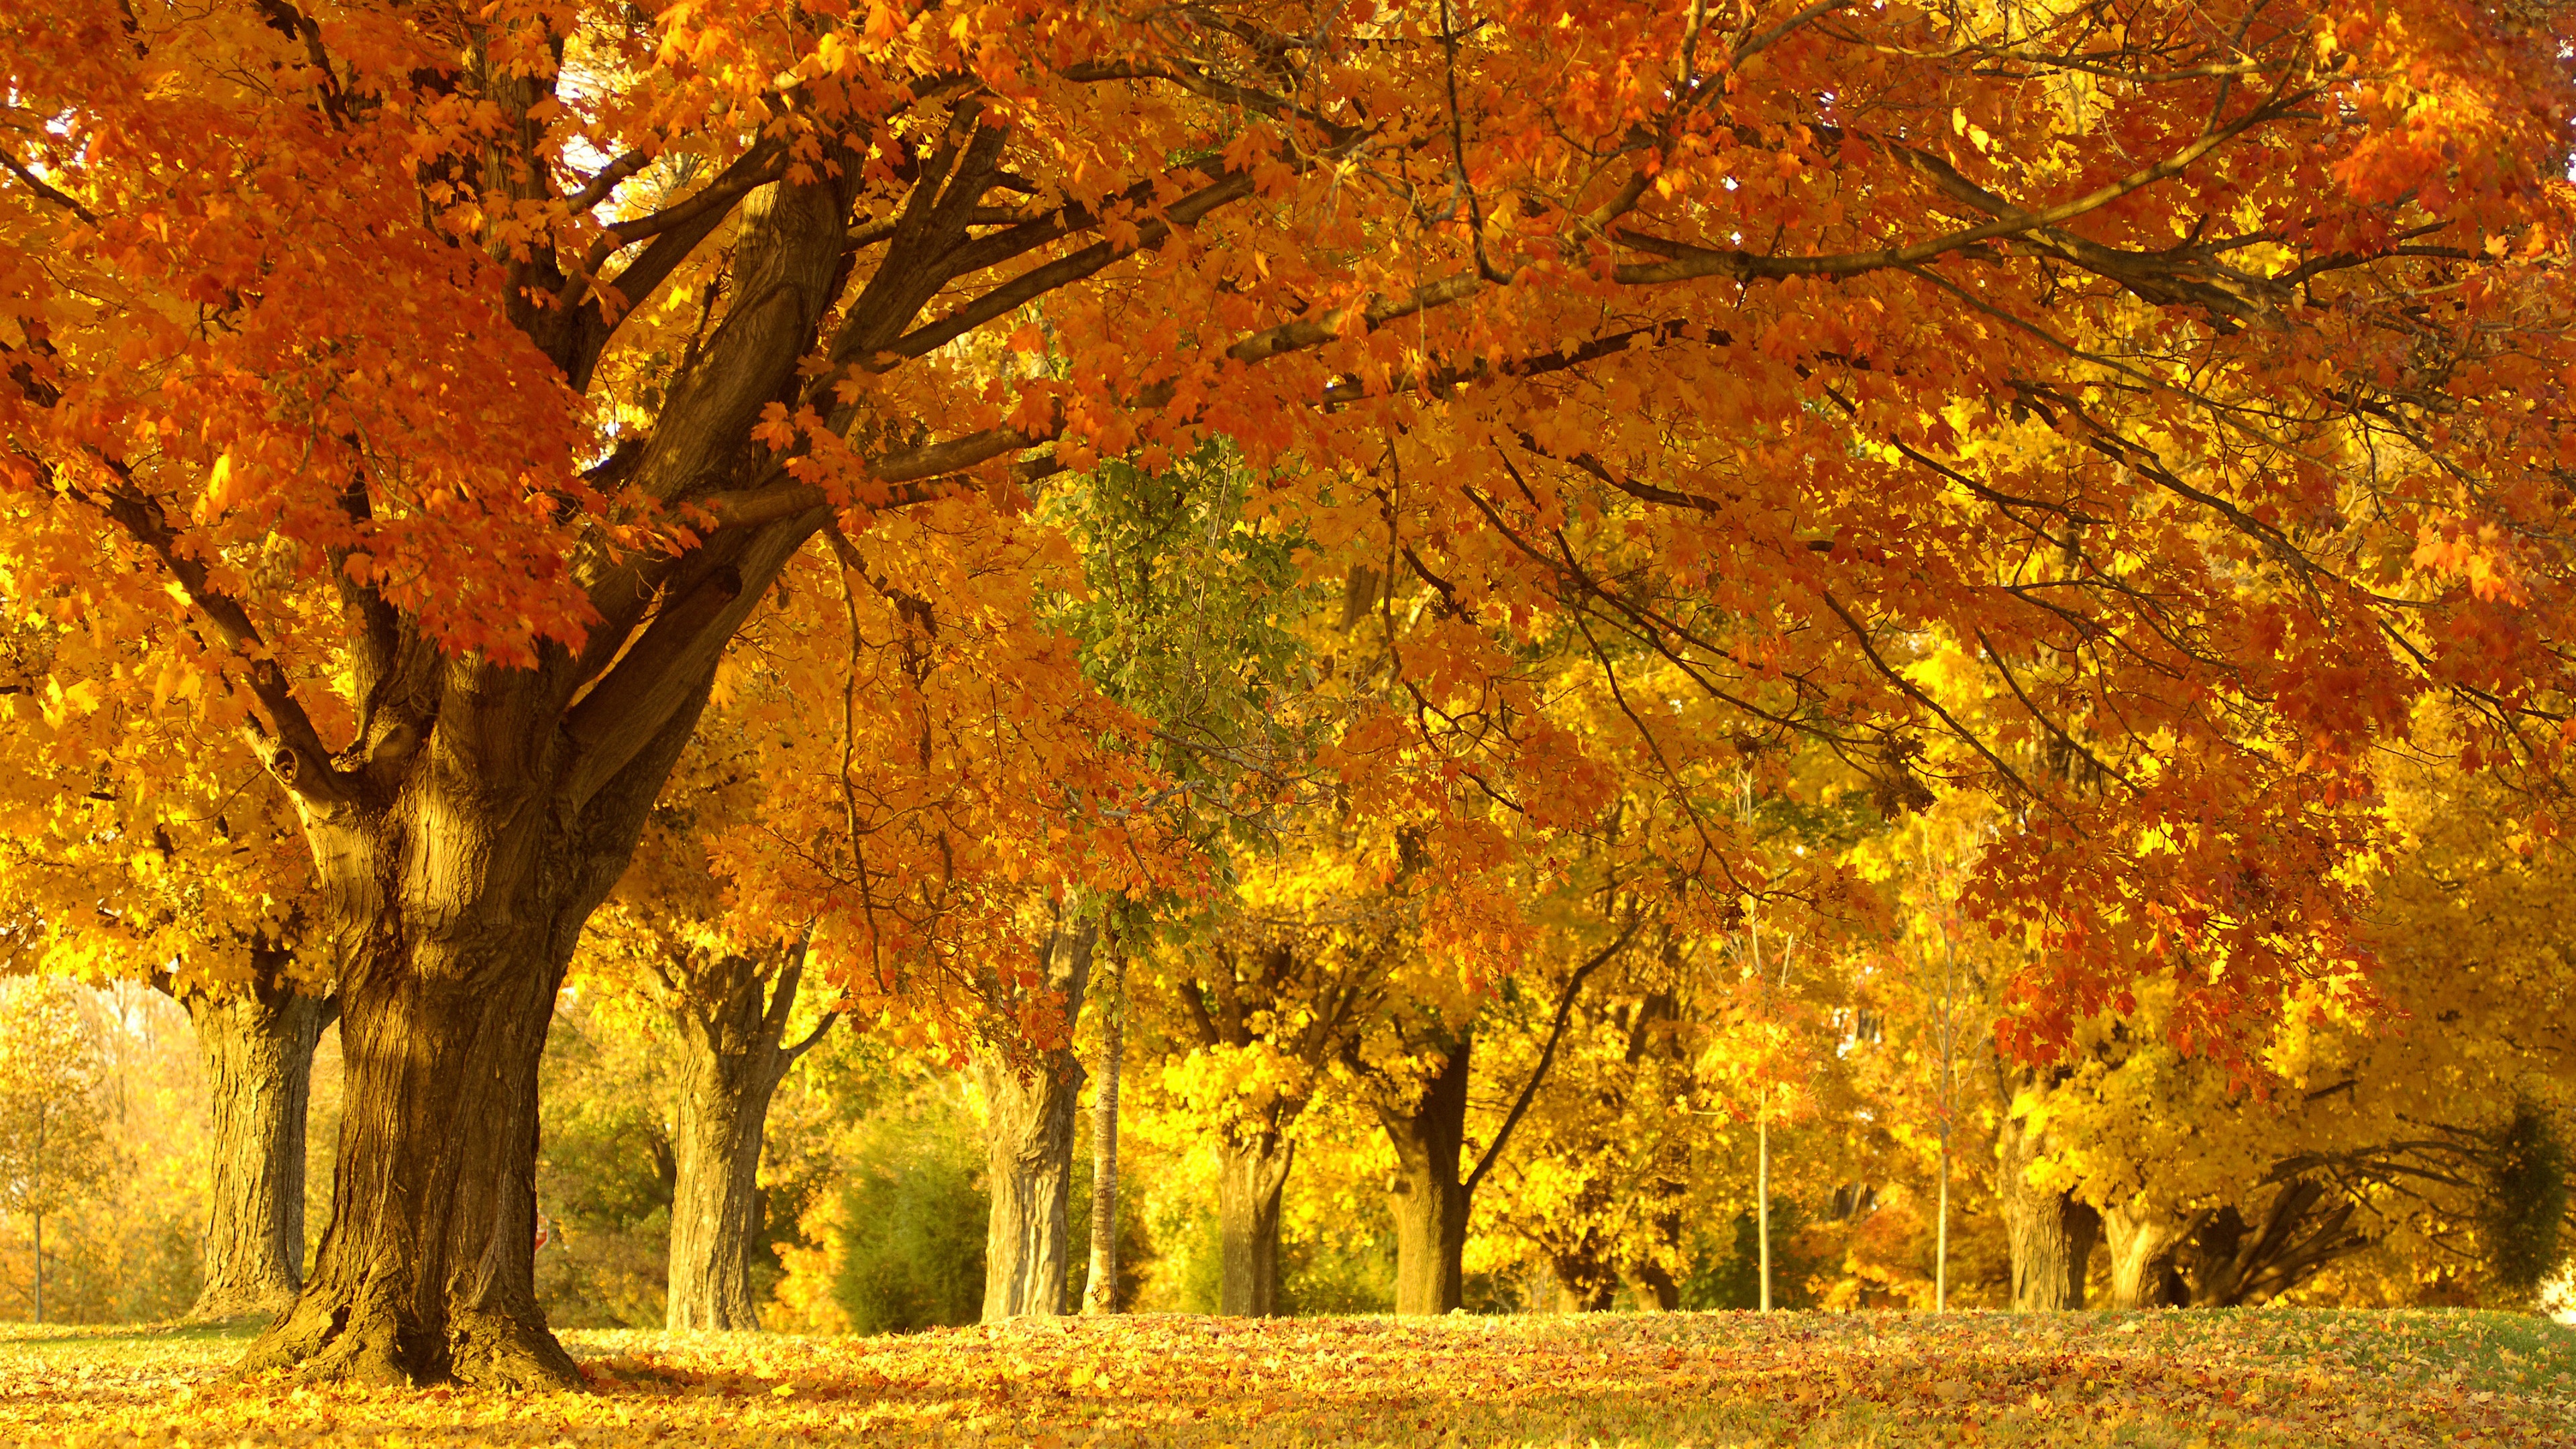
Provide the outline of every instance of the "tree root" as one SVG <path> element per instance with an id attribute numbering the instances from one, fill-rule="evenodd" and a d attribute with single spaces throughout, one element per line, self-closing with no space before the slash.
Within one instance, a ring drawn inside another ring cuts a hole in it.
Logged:
<path id="1" fill-rule="evenodd" d="M 309 1293 L 255 1341 L 237 1370 L 243 1376 L 281 1371 L 300 1381 L 379 1387 L 421 1387 L 450 1384 L 511 1391 L 581 1390 L 586 1383 L 570 1355 L 533 1312 L 526 1318 L 485 1310 L 454 1310 L 442 1333 L 408 1321 L 381 1292 L 363 1294 L 360 1302 L 333 1302 Z"/>

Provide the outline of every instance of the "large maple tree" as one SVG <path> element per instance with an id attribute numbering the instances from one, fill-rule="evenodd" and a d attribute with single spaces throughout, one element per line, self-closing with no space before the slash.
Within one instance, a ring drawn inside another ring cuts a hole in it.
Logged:
<path id="1" fill-rule="evenodd" d="M 1425 734 L 1487 745 L 1521 718 L 1495 627 L 1576 616 L 1666 660 L 1687 691 L 1621 700 L 1637 739 L 1679 774 L 1783 732 L 1825 739 L 1906 791 L 1926 735 L 1961 735 L 1962 776 L 2040 801 L 2044 824 L 1990 868 L 1995 904 L 2063 903 L 2052 982 L 2079 999 L 2181 951 L 2205 966 L 2179 1017 L 2216 1021 L 2311 951 L 2355 746 L 2436 688 L 2483 708 L 2489 747 L 2543 749 L 2556 734 L 2561 279 L 2567 71 L 2555 34 L 2512 9 L 2438 0 L 2348 4 L 1432 3 L 1297 6 L 690 0 L 668 6 L 66 2 L 0 19 L 0 367 L 6 515 L 0 596 L 53 643 L 10 687 L 28 716 L 147 699 L 173 748 L 210 729 L 247 742 L 301 821 L 340 974 L 349 1078 L 332 1225 L 301 1298 L 252 1359 L 365 1378 L 569 1381 L 531 1293 L 536 1061 L 563 966 L 691 732 L 726 643 L 818 532 L 958 492 L 1007 511 L 1048 472 L 1231 437 L 1323 547 L 1361 546 L 1440 602 L 1405 654 Z M 1947 713 L 1917 664 L 1940 639 L 2013 701 L 1971 721 Z"/>

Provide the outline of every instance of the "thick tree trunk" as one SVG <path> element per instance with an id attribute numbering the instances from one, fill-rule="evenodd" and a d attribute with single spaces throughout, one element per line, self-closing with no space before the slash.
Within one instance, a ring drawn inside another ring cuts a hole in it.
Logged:
<path id="1" fill-rule="evenodd" d="M 1566 1312 L 1601 1312 L 1613 1307 L 1620 1280 L 1610 1264 L 1596 1252 L 1587 1251 L 1592 1245 L 1587 1242 L 1584 1251 L 1551 1256 L 1551 1266 Z"/>
<path id="2" fill-rule="evenodd" d="M 2333 1261 L 2370 1245 L 2369 1235 L 2353 1229 L 2354 1203 L 2329 1193 L 2321 1182 L 2295 1179 L 2278 1185 L 2257 1220 L 2249 1222 L 2234 1204 L 2201 1215 L 2184 1256 L 2191 1305 L 2201 1307 L 2235 1307 L 2263 1302 L 2297 1286 Z"/>
<path id="3" fill-rule="evenodd" d="M 753 1242 L 763 1222 L 758 1177 L 768 1111 L 779 1083 L 813 1037 L 791 1047 L 784 1037 L 797 998 L 803 965 L 800 949 L 773 972 L 766 962 L 729 954 L 698 970 L 683 962 L 664 979 L 673 990 L 668 1003 L 683 1046 L 673 1147 L 675 1174 L 668 1257 L 666 1327 L 675 1330 L 750 1330 L 759 1327 L 748 1276 Z"/>
<path id="4" fill-rule="evenodd" d="M 184 999 L 194 1024 L 209 1084 L 211 1191 L 203 1248 L 204 1282 L 190 1317 L 204 1319 L 257 1315 L 273 1317 L 294 1301 L 302 1279 L 309 1090 L 314 1051 L 334 1008 L 327 1000 L 282 989 L 265 989 L 274 972 L 260 974 L 264 985 L 221 998 L 193 994 Z"/>
<path id="5" fill-rule="evenodd" d="M 1680 1285 L 1662 1264 L 1650 1261 L 1639 1264 L 1630 1276 L 1629 1282 L 1640 1312 L 1671 1312 L 1679 1309 L 1681 1300 Z"/>
<path id="6" fill-rule="evenodd" d="M 987 1105 L 990 1198 L 983 1321 L 994 1322 L 1021 1316 L 1051 1316 L 1065 1312 L 1068 1254 L 1067 1218 L 1079 1092 L 1084 1074 L 1069 1045 L 1039 1053 L 1034 1063 L 1020 1064 L 991 1053 L 978 1056 L 978 1079 Z M 1045 945 L 1045 985 L 1063 997 L 1068 1040 L 1084 995 L 1097 923 L 1060 919 Z"/>
<path id="7" fill-rule="evenodd" d="M 1612 1308 L 1621 1279 L 1613 1245 L 1604 1231 L 1612 1209 L 1612 1185 L 1606 1175 L 1597 1172 L 1588 1177 L 1565 1209 L 1566 1222 L 1543 1233 L 1540 1241 L 1559 1291 L 1560 1312 L 1602 1312 Z M 1598 1144 L 1595 1150 L 1606 1150 L 1606 1144 Z"/>
<path id="8" fill-rule="evenodd" d="M 578 1381 L 572 1361 L 544 1326 L 533 1285 L 538 1066 L 566 954 L 511 951 L 496 938 L 488 961 L 450 974 L 383 968 L 353 972 L 343 988 L 344 1105 L 331 1225 L 321 1242 L 313 1275 L 291 1311 L 256 1342 L 245 1365 L 253 1370 L 301 1363 L 313 1372 L 370 1383 L 414 1383 L 444 1379 L 500 1387 L 553 1387 Z"/>
<path id="9" fill-rule="evenodd" d="M 2084 1307 L 2087 1264 L 2100 1229 L 2100 1215 L 2067 1192 L 2038 1189 L 2026 1182 L 2026 1170 L 2045 1150 L 2044 1133 L 2032 1131 L 2021 1117 L 2010 1117 L 2001 1126 L 1998 1181 L 2009 1242 L 2014 1310 L 2019 1311 L 2075 1310 Z"/>
<path id="10" fill-rule="evenodd" d="M 1294 1146 L 1272 1133 L 1247 1141 L 1224 1139 L 1219 1141 L 1220 1314 L 1232 1316 L 1268 1317 L 1276 1312 L 1282 1190 L 1292 1165 Z"/>
<path id="11" fill-rule="evenodd" d="M 307 818 L 337 957 L 345 1081 L 330 1223 L 297 1301 L 250 1348 L 243 1367 L 374 1384 L 450 1381 L 493 1387 L 569 1388 L 582 1382 L 574 1363 L 547 1328 L 533 1288 L 539 1064 L 558 991 L 583 924 L 630 860 L 646 814 L 697 720 L 713 667 L 610 778 L 576 797 L 559 782 L 585 759 L 567 733 L 530 732 L 517 674 L 454 661 L 435 740 L 421 744 L 404 788 L 333 805 L 330 818 Z"/>
<path id="12" fill-rule="evenodd" d="M 1395 1152 L 1399 1168 L 1390 1198 L 1397 1231 L 1395 1312 L 1400 1315 L 1442 1314 L 1463 1306 L 1463 1257 L 1471 1195 L 1460 1174 L 1473 1036 L 1462 1029 L 1432 1078 L 1406 1111 L 1380 1104 L 1377 1111 Z"/>
<path id="13" fill-rule="evenodd" d="M 2118 1311 L 2177 1306 L 2187 1301 L 2188 1290 L 2178 1270 L 2177 1254 L 2189 1232 L 2188 1224 L 2146 1206 L 2114 1206 L 2101 1213 L 2110 1262 L 2109 1307 Z"/>

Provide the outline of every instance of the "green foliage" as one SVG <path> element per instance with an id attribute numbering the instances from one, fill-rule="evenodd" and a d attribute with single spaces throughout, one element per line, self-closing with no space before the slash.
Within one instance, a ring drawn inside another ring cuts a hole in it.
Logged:
<path id="1" fill-rule="evenodd" d="M 2489 1189 L 2484 1222 L 2488 1267 L 2496 1283 L 2514 1298 L 2528 1301 L 2567 1259 L 2566 1223 L 2570 1206 L 2569 1151 L 2554 1118 L 2527 1101 L 2495 1135 L 2487 1167 Z"/>
<path id="2" fill-rule="evenodd" d="M 664 1322 L 667 1298 L 667 1239 L 677 1169 L 665 1124 L 652 1019 L 579 993 L 568 993 L 549 1036 L 540 1079 L 547 1110 L 538 1163 L 538 1207 L 554 1224 L 555 1238 L 537 1256 L 537 1289 L 550 1322 L 567 1327 L 646 1327 Z"/>
<path id="3" fill-rule="evenodd" d="M 1722 1241 L 1704 1233 L 1693 1245 L 1688 1272 L 1680 1282 L 1680 1307 L 1689 1310 L 1760 1308 L 1760 1226 L 1754 1213 L 1746 1210 L 1733 1220 L 1731 1235 Z M 1810 1277 L 1830 1263 L 1800 1236 L 1807 1215 L 1792 1199 L 1774 1198 L 1771 1211 L 1772 1299 L 1775 1309 L 1803 1309 L 1815 1306 Z"/>
<path id="4" fill-rule="evenodd" d="M 1058 502 L 1059 517 L 1082 549 L 1089 598 L 1058 600 L 1054 618 L 1080 642 L 1084 672 L 1110 696 L 1154 721 L 1159 735 L 1143 747 L 1154 768 L 1172 780 L 1179 827 L 1210 845 L 1258 837 L 1265 807 L 1307 751 L 1290 699 L 1313 685 L 1310 659 L 1293 626 L 1322 602 L 1322 588 L 1300 580 L 1302 536 L 1244 518 L 1254 479 L 1223 445 L 1213 442 L 1159 474 L 1117 461 L 1106 462 Z"/>
<path id="5" fill-rule="evenodd" d="M 1391 1228 L 1382 1228 L 1366 1238 L 1312 1237 L 1283 1233 L 1277 1303 L 1282 1315 L 1305 1316 L 1392 1312 L 1394 1300 L 1395 1238 Z"/>
<path id="6" fill-rule="evenodd" d="M 861 1124 L 843 1194 L 843 1257 L 833 1293 L 858 1334 L 902 1332 L 976 1322 L 983 1300 L 988 1199 L 979 1134 L 973 1116 L 953 1092 L 925 1088 L 900 1099 Z"/>

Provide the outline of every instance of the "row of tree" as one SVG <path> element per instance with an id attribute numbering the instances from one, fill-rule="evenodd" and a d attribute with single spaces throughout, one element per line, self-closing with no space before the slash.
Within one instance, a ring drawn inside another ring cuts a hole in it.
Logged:
<path id="1" fill-rule="evenodd" d="M 158 975 L 205 1020 L 218 1083 L 282 1074 L 329 1011 L 348 1064 L 328 1228 L 251 1365 L 365 1380 L 573 1383 L 535 1296 L 540 1058 L 583 941 L 662 990 L 696 1056 L 672 1151 L 688 1165 L 689 1322 L 729 1315 L 744 1182 L 806 996 L 985 1075 L 998 1128 L 988 1306 L 1034 1309 L 1052 1295 L 1077 1021 L 1103 962 L 1157 961 L 1207 1059 L 1241 1064 L 1223 1113 L 1241 1306 L 1265 1302 L 1264 1224 L 1322 1075 L 1356 1084 L 1399 1161 L 1400 1306 L 1454 1303 L 1466 1224 L 1611 980 L 1661 970 L 1625 1007 L 1641 1065 L 1731 1019 L 1757 1138 L 1876 1029 L 1858 995 L 1823 1037 L 1783 1001 L 1930 918 L 1986 987 L 1941 998 L 1951 1067 L 1993 1031 L 2017 1066 L 2001 1157 L 2031 1302 L 2113 1208 L 2140 1283 L 2219 1281 L 2281 1214 L 2188 1180 L 2021 1191 L 2089 1151 L 2056 1103 L 2151 1076 L 2172 1043 L 2179 1090 L 2277 1099 L 2295 1041 L 2402 996 L 2376 885 L 2403 842 L 2384 763 L 2423 754 L 2496 784 L 2548 849 L 2568 690 L 2569 59 L 2547 26 L 2479 4 L 1661 5 L 791 5 L 160 8 L 86 0 L 0 20 L 11 123 L 0 127 L 0 695 L 10 951 L 48 968 Z M 1957 880 L 1899 913 L 1853 852 L 1946 801 L 1984 800 Z M 1498 1005 L 1526 998 L 1542 1026 L 1490 1129 L 1465 1142 Z M 247 1240 L 290 1241 L 256 1172 L 217 1191 Z M 291 1136 L 293 1090 L 215 1116 L 227 1142 Z M 2446 1172 L 2431 1128 L 2373 1182 Z"/>
<path id="2" fill-rule="evenodd" d="M 1393 688 L 1384 615 L 1433 597 L 1396 598 L 1372 570 L 1303 583 L 1300 534 L 1245 524 L 1256 476 L 1218 450 L 1158 475 L 1112 465 L 1061 495 L 1053 519 L 1082 545 L 1027 613 L 1050 631 L 1019 642 L 917 603 L 890 569 L 817 559 L 815 588 L 840 569 L 843 637 L 780 618 L 748 647 L 574 962 L 575 988 L 631 1001 L 671 1053 L 653 1152 L 668 1195 L 664 1322 L 675 1328 L 756 1327 L 753 1265 L 776 1235 L 761 1176 L 772 1097 L 843 1015 L 899 1053 L 972 1065 L 987 1135 L 984 1317 L 1112 1305 L 1121 1069 L 1139 1062 L 1152 1135 L 1212 1151 L 1218 1310 L 1263 1315 L 1279 1306 L 1282 1200 L 1302 1142 L 1381 1132 L 1399 1313 L 1461 1307 L 1478 1198 L 1564 1306 L 1675 1306 L 1711 1226 L 1752 1214 L 1761 1302 L 1772 1293 L 1771 1176 L 1847 1231 L 1898 1202 L 1936 1261 L 1896 1276 L 1946 1298 L 1949 1177 L 2007 1228 L 2008 1302 L 2080 1307 L 2096 1238 L 2108 1238 L 2108 1298 L 2119 1305 L 2261 1302 L 2369 1252 L 2455 1292 L 2527 1298 L 2555 1265 L 2567 1198 L 2556 1136 L 2571 1085 L 2556 847 L 2522 824 L 2505 785 L 2436 759 L 2384 764 L 2370 809 L 2392 826 L 2388 856 L 2361 892 L 2380 967 L 2296 988 L 2269 1034 L 2192 1052 L 2174 984 L 2077 1021 L 2069 1050 L 2026 1061 L 1995 1031 L 2042 941 L 1968 920 L 1960 900 L 1983 854 L 2028 823 L 1961 793 L 1894 810 L 1867 776 L 1813 754 L 1678 801 L 1643 782 L 1545 856 L 1354 807 L 1328 763 Z M 184 991 L 206 1066 L 213 1152 L 201 1313 L 280 1312 L 300 1287 L 307 1078 L 333 1007 L 328 978 L 272 944 L 253 950 L 247 989 Z M 1637 839 L 1691 808 L 1810 867 L 1746 893 L 1711 928 Z M 1030 770 L 1120 788 L 1101 719 L 1123 722 L 1161 793 L 1088 860 Z M 882 653 L 906 685 L 894 716 L 810 708 L 800 647 Z M 874 860 L 819 861 L 787 844 L 800 781 L 840 789 Z M 856 891 L 876 974 L 809 991 L 822 893 Z M 1073 647 L 1093 688 L 1053 717 L 1010 683 L 1019 648 Z M 1068 1263 L 1078 1118 L 1091 1080 L 1093 1262 Z M 1599 727 L 1570 689 L 1541 705 L 1572 733 Z M 1032 556 L 974 554 L 988 578 Z"/>

